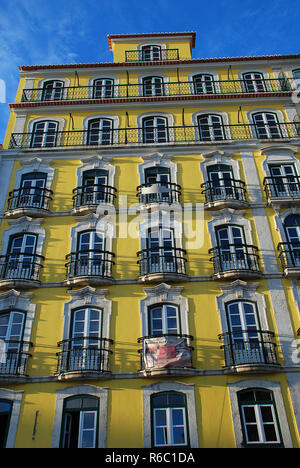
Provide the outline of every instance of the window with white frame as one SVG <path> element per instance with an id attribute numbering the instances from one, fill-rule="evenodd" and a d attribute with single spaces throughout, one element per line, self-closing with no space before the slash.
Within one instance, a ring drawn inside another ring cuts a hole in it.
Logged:
<path id="1" fill-rule="evenodd" d="M 51 147 L 56 146 L 58 127 L 58 122 L 45 120 L 46 121 L 41 121 L 34 123 L 31 138 L 30 145 L 32 148 L 47 147 Z"/>
<path id="2" fill-rule="evenodd" d="M 262 92 L 266 91 L 266 89 L 264 77 L 263 73 L 254 71 L 252 72 L 243 73 L 242 77 L 245 90 L 247 92 L 251 93 Z"/>
<path id="3" fill-rule="evenodd" d="M 223 121 L 221 115 L 211 114 L 205 114 L 197 116 L 197 121 L 199 137 L 200 141 L 214 141 L 223 140 L 226 138 Z"/>
<path id="4" fill-rule="evenodd" d="M 142 82 L 143 88 L 143 96 L 147 97 L 148 96 L 161 96 L 165 94 L 163 77 L 157 76 L 146 76 L 148 77 L 144 77 Z"/>
<path id="5" fill-rule="evenodd" d="M 279 124 L 277 114 L 272 112 L 257 112 L 252 115 L 254 126 L 254 130 L 257 138 L 266 139 L 279 138 L 283 136 L 283 130 Z"/>
<path id="6" fill-rule="evenodd" d="M 87 135 L 87 145 L 107 145 L 112 144 L 113 140 L 113 120 L 104 118 L 98 118 L 89 120 L 88 124 Z"/>
<path id="7" fill-rule="evenodd" d="M 275 404 L 273 392 L 264 388 L 251 388 L 239 391 L 237 395 L 239 404 L 242 429 L 243 429 L 244 443 L 245 447 L 273 446 L 283 447 L 283 443 Z"/>
<path id="8" fill-rule="evenodd" d="M 168 121 L 166 117 L 158 116 L 151 117 L 145 117 L 142 121 L 143 143 L 163 143 L 169 141 L 169 134 Z"/>
<path id="9" fill-rule="evenodd" d="M 45 101 L 50 101 L 61 100 L 63 97 L 64 83 L 63 81 L 55 80 L 48 80 L 43 83 L 42 94 L 42 100 Z"/>
<path id="10" fill-rule="evenodd" d="M 93 81 L 93 98 L 110 98 L 114 96 L 114 80 L 111 78 L 98 78 Z"/>
<path id="11" fill-rule="evenodd" d="M 198 434 L 196 418 L 196 412 L 194 392 L 194 386 L 183 384 L 176 382 L 161 382 L 143 388 L 143 408 L 144 448 L 157 447 L 185 447 L 198 448 Z"/>
<path id="12" fill-rule="evenodd" d="M 159 45 L 145 45 L 140 48 L 139 55 L 139 60 L 144 61 L 153 61 L 162 60 L 162 47 Z"/>
<path id="13" fill-rule="evenodd" d="M 212 94 L 216 92 L 214 81 L 214 76 L 210 74 L 198 74 L 193 76 L 193 86 L 194 94 Z"/>

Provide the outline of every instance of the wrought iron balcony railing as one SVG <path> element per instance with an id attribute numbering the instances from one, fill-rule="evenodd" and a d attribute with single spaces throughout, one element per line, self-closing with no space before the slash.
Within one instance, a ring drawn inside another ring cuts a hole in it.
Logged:
<path id="1" fill-rule="evenodd" d="M 253 272 L 260 273 L 260 262 L 258 253 L 258 249 L 256 246 L 245 244 L 228 244 L 221 247 L 210 248 L 209 253 L 213 255 L 210 259 L 213 263 L 215 274 L 230 272 Z"/>
<path id="2" fill-rule="evenodd" d="M 246 202 L 246 193 L 245 184 L 243 181 L 230 178 L 207 181 L 200 185 L 203 189 L 201 193 L 205 195 L 205 199 L 206 203 L 216 202 L 222 200 L 230 200 Z"/>
<path id="3" fill-rule="evenodd" d="M 61 347 L 61 351 L 57 355 L 57 375 L 69 373 L 95 372 L 100 373 L 109 371 L 109 357 L 112 353 L 110 346 L 113 342 L 113 340 L 106 338 L 100 338 L 92 336 L 84 336 L 64 340 L 58 343 L 58 346 Z"/>
<path id="4" fill-rule="evenodd" d="M 13 253 L 5 255 L 0 255 L 0 280 L 20 280 L 39 281 L 40 272 L 43 267 L 42 262 L 45 258 L 43 256 L 35 254 L 24 253 Z"/>
<path id="5" fill-rule="evenodd" d="M 112 279 L 112 267 L 114 263 L 113 259 L 115 255 L 114 253 L 104 250 L 80 250 L 66 255 L 67 264 L 66 262 L 66 278 L 69 280 L 76 278 L 83 277 L 103 279 Z"/>
<path id="6" fill-rule="evenodd" d="M 49 204 L 52 199 L 53 191 L 45 188 L 19 188 L 21 189 L 16 189 L 10 192 L 8 202 L 7 211 L 11 211 L 17 209 L 38 209 L 47 211 L 49 208 Z"/>
<path id="7" fill-rule="evenodd" d="M 292 79 L 287 78 L 285 79 L 261 79 L 259 87 L 255 86 L 255 80 L 226 80 L 194 81 L 185 81 L 163 82 L 152 85 L 142 83 L 130 84 L 114 84 L 114 83 L 90 86 L 82 86 L 64 87 L 55 91 L 53 95 L 45 92 L 43 88 L 24 89 L 21 98 L 21 102 L 42 102 L 80 100 L 101 99 L 112 99 L 154 97 L 189 96 L 233 94 L 274 93 L 290 91 L 297 89 L 296 82 Z"/>
<path id="8" fill-rule="evenodd" d="M 0 348 L 0 376 L 26 376 L 27 363 L 28 359 L 31 355 L 28 351 L 30 346 L 32 346 L 32 343 L 27 341 L 11 340 L 2 340 Z"/>
<path id="9" fill-rule="evenodd" d="M 145 50 L 131 50 L 125 51 L 125 62 L 150 61 L 158 61 L 175 60 L 179 60 L 179 49 L 162 49 L 153 51 L 149 50 Z"/>
<path id="10" fill-rule="evenodd" d="M 284 271 L 290 268 L 291 269 L 298 269 L 300 273 L 300 242 L 282 242 L 278 244 L 279 257 L 281 262 L 282 268 Z"/>
<path id="11" fill-rule="evenodd" d="M 185 275 L 186 271 L 185 264 L 187 260 L 184 256 L 187 252 L 183 249 L 179 248 L 172 248 L 156 247 L 158 248 L 143 249 L 136 254 L 141 258 L 137 261 L 140 269 L 139 276 L 143 277 L 142 276 L 154 274 L 166 274 Z"/>
<path id="12" fill-rule="evenodd" d="M 219 335 L 219 339 L 223 341 L 222 349 L 224 349 L 225 361 L 225 367 L 243 365 L 278 365 L 276 350 L 276 345 L 273 341 L 274 333 L 270 331 L 263 331 L 250 328 L 246 330 L 233 331 L 225 333 Z"/>
<path id="13" fill-rule="evenodd" d="M 37 140 L 34 132 L 28 133 L 12 133 L 9 146 L 10 149 L 21 148 L 33 148 L 36 150 L 40 148 L 74 147 L 81 146 L 96 147 L 120 145 L 161 144 L 175 144 L 212 143 L 224 141 L 237 140 L 249 140 L 253 139 L 266 140 L 289 140 L 300 137 L 300 123 L 276 123 L 267 125 L 243 124 L 225 125 L 219 124 L 216 126 L 212 125 L 192 126 L 181 126 L 163 127 L 159 128 L 147 126 L 147 128 L 124 128 L 99 130 L 92 133 L 87 130 L 78 130 L 53 132 L 50 134 L 46 132 L 39 132 L 39 139 Z M 47 138 L 48 134 L 52 138 Z"/>
<path id="14" fill-rule="evenodd" d="M 152 370 L 173 368 L 180 369 L 192 367 L 192 353 L 193 347 L 189 344 L 193 339 L 192 335 L 170 333 L 168 334 L 161 334 L 142 337 L 138 339 L 138 343 L 142 343 L 142 347 L 139 351 L 141 358 L 141 370 L 151 371 Z"/>
<path id="15" fill-rule="evenodd" d="M 272 199 L 276 200 L 277 199 L 281 199 L 300 198 L 300 177 L 295 175 L 291 176 L 285 176 L 271 177 L 265 177 L 263 181 L 265 194 L 268 200 Z"/>
<path id="16" fill-rule="evenodd" d="M 115 200 L 116 196 L 117 189 L 111 186 L 107 185 L 93 184 L 95 185 L 83 186 L 79 186 L 73 190 L 74 195 L 73 198 L 73 207 L 77 208 L 85 206 L 97 206 L 100 204 L 108 204 L 113 205 Z"/>
<path id="17" fill-rule="evenodd" d="M 175 203 L 179 203 L 180 199 L 181 191 L 181 186 L 177 184 L 169 182 L 155 182 L 153 183 L 149 183 L 143 184 L 137 187 L 137 196 L 140 204 L 163 203 L 171 204 Z"/>

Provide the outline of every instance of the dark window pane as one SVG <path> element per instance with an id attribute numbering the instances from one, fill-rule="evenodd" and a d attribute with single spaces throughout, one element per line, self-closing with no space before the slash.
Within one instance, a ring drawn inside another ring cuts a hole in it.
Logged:
<path id="1" fill-rule="evenodd" d="M 256 425 L 248 425 L 250 426 L 246 426 L 247 433 L 247 437 L 249 442 L 254 442 L 259 441 L 259 437 L 257 427 Z"/>
<path id="2" fill-rule="evenodd" d="M 267 424 L 269 425 L 264 425 L 264 429 L 266 441 L 268 442 L 272 442 L 277 441 L 277 437 L 275 429 L 275 426 L 273 425 Z"/>

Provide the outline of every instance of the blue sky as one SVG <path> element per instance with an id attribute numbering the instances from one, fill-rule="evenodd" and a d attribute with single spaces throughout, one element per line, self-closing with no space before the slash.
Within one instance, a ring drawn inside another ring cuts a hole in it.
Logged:
<path id="1" fill-rule="evenodd" d="M 2 142 L 9 115 L 8 103 L 14 101 L 18 83 L 18 65 L 105 62 L 112 61 L 112 53 L 108 50 L 107 34 L 196 31 L 197 35 L 193 58 L 300 53 L 300 13 L 299 0 L 171 0 L 8 0 L 0 0 L 0 80 L 4 80 L 6 87 L 6 103 L 0 103 L 0 143 Z"/>

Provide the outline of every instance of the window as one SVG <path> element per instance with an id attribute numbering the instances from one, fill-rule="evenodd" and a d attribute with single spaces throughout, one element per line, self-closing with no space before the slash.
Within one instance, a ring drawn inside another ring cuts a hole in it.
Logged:
<path id="1" fill-rule="evenodd" d="M 146 45 L 141 48 L 140 53 L 140 60 L 145 61 L 154 61 L 161 60 L 162 58 L 162 50 L 161 46 L 155 45 Z"/>
<path id="2" fill-rule="evenodd" d="M 167 229 L 162 227 L 160 228 L 153 228 L 148 231 L 148 235 L 147 244 L 148 242 L 149 255 L 148 259 L 149 263 L 149 273 L 162 272 L 176 272 L 176 255 L 174 233 L 173 229 Z"/>
<path id="3" fill-rule="evenodd" d="M 25 355 L 22 355 L 23 343 L 22 344 L 25 319 L 25 313 L 18 311 L 11 311 L 6 313 L 0 313 L 0 374 L 8 374 L 10 375 L 23 374 L 25 369 L 26 361 Z"/>
<path id="4" fill-rule="evenodd" d="M 253 114 L 253 120 L 257 138 L 267 139 L 268 138 L 278 138 L 282 137 L 281 130 L 278 123 L 277 115 L 275 113 L 265 112 Z"/>
<path id="5" fill-rule="evenodd" d="M 198 129 L 199 133 L 199 137 L 201 141 L 208 141 L 223 140 L 225 137 L 224 128 L 223 124 L 222 117 L 218 115 L 209 114 L 205 115 L 201 115 L 197 117 Z"/>
<path id="6" fill-rule="evenodd" d="M 89 121 L 88 126 L 88 132 L 87 145 L 105 145 L 112 144 L 113 140 L 112 138 L 113 132 L 113 121 L 110 119 L 94 119 Z"/>
<path id="7" fill-rule="evenodd" d="M 144 177 L 145 183 L 142 189 L 140 200 L 142 203 L 165 202 L 167 203 L 176 200 L 176 194 L 171 192 L 172 188 L 170 181 L 170 169 L 166 167 L 155 166 L 155 167 L 146 168 L 144 173 Z"/>
<path id="8" fill-rule="evenodd" d="M 164 91 L 163 77 L 152 76 L 151 77 L 147 77 L 143 78 L 143 96 L 161 96 L 165 94 Z"/>
<path id="9" fill-rule="evenodd" d="M 242 227 L 231 225 L 227 226 L 221 226 L 216 229 L 217 245 L 219 253 L 220 267 L 222 272 L 223 271 L 234 269 L 243 269 L 248 268 L 247 263 L 247 258 L 245 250 L 245 246 L 244 233 Z"/>
<path id="10" fill-rule="evenodd" d="M 0 399 L 0 448 L 5 448 L 6 446 L 7 438 L 9 429 L 12 410 L 12 402 L 8 400 Z"/>
<path id="11" fill-rule="evenodd" d="M 271 194 L 276 197 L 300 196 L 300 192 L 299 179 L 294 164 L 273 164 L 269 165 L 269 169 L 271 177 L 271 183 L 272 185 L 271 190 Z"/>
<path id="12" fill-rule="evenodd" d="M 108 185 L 108 171 L 101 169 L 95 169 L 93 170 L 84 171 L 83 176 L 82 198 L 81 203 L 83 205 L 89 205 L 91 204 L 96 205 L 104 201 L 113 202 L 107 199 L 109 194 L 107 193 Z"/>
<path id="13" fill-rule="evenodd" d="M 58 123 L 53 121 L 42 121 L 40 122 L 36 122 L 33 127 L 33 130 L 31 138 L 31 142 L 30 146 L 34 148 L 43 147 L 52 147 L 56 145 L 57 131 L 58 127 Z"/>
<path id="14" fill-rule="evenodd" d="M 171 304 L 157 304 L 159 305 L 152 306 L 149 310 L 149 330 L 151 336 L 166 334 L 167 335 L 180 333 L 179 326 L 178 308 Z"/>
<path id="15" fill-rule="evenodd" d="M 65 399 L 64 404 L 62 428 L 61 448 L 97 448 L 97 432 L 99 413 L 99 399 L 88 395 L 82 395 Z"/>
<path id="16" fill-rule="evenodd" d="M 300 89 L 300 69 L 293 71 L 293 75 L 297 89 Z"/>
<path id="17" fill-rule="evenodd" d="M 21 181 L 21 189 L 19 192 L 18 207 L 24 206 L 22 207 L 31 206 L 29 207 L 43 208 L 47 199 L 45 201 L 45 196 L 47 196 L 45 189 L 47 177 L 47 173 L 36 172 L 31 173 L 23 174 Z"/>
<path id="18" fill-rule="evenodd" d="M 70 331 L 70 338 L 63 343 L 59 369 L 66 371 L 80 371 L 99 372 L 108 369 L 108 350 L 105 346 L 102 339 L 102 310 L 94 307 L 82 307 L 72 312 L 72 321 Z"/>
<path id="19" fill-rule="evenodd" d="M 208 74 L 199 74 L 194 76 L 193 77 L 193 82 L 194 94 L 211 94 L 216 92 L 213 79 L 213 76 Z"/>
<path id="20" fill-rule="evenodd" d="M 165 117 L 147 117 L 142 120 L 143 138 L 143 143 L 161 143 L 169 141 L 169 134 L 167 120 Z"/>
<path id="21" fill-rule="evenodd" d="M 229 346 L 225 344 L 224 348 L 226 352 L 231 352 L 232 361 L 228 363 L 228 354 L 227 356 L 226 363 L 232 365 L 232 364 L 236 365 L 240 364 L 265 362 L 267 358 L 268 345 L 264 346 L 263 339 L 265 334 L 262 334 L 258 316 L 256 304 L 248 301 L 235 301 L 226 304 L 226 310 L 229 334 L 228 339 Z"/>
<path id="22" fill-rule="evenodd" d="M 37 274 L 38 268 L 35 259 L 37 240 L 37 236 L 33 234 L 21 234 L 19 235 L 11 236 L 5 262 L 3 266 L 2 277 L 13 279 L 37 279 Z"/>
<path id="23" fill-rule="evenodd" d="M 223 164 L 215 164 L 213 165 L 207 166 L 207 172 L 209 180 L 209 187 L 212 200 L 232 198 L 237 198 L 238 196 L 233 188 L 233 170 L 231 166 Z"/>
<path id="24" fill-rule="evenodd" d="M 48 100 L 46 101 L 52 100 L 50 101 L 57 100 L 61 100 L 63 96 L 64 81 L 52 80 L 44 83 L 43 87 L 42 96 L 42 100 Z"/>
<path id="25" fill-rule="evenodd" d="M 245 89 L 245 91 L 250 93 L 259 92 L 263 92 L 266 90 L 265 87 L 265 83 L 263 75 L 263 73 L 257 72 L 250 72 L 248 73 L 244 73 L 243 76 L 243 81 Z"/>
<path id="26" fill-rule="evenodd" d="M 104 273 L 104 253 L 105 241 L 103 233 L 98 233 L 95 231 L 87 231 L 79 234 L 78 239 L 78 247 L 76 275 L 83 276 L 102 276 Z"/>
<path id="27" fill-rule="evenodd" d="M 284 227 L 288 243 L 288 251 L 289 257 L 293 266 L 300 266 L 300 214 L 293 214 L 286 217 L 284 221 Z"/>
<path id="28" fill-rule="evenodd" d="M 162 447 L 189 446 L 189 439 L 187 419 L 187 411 L 186 398 L 185 394 L 177 392 L 164 392 L 160 393 L 154 394 L 151 397 L 152 419 L 152 447 Z"/>
<path id="29" fill-rule="evenodd" d="M 273 392 L 266 389 L 258 388 L 260 389 L 249 389 L 238 392 L 238 397 L 244 440 L 244 445 L 249 446 L 265 446 L 269 445 L 271 447 L 276 446 L 283 446 L 281 434 L 274 400 Z"/>
<path id="30" fill-rule="evenodd" d="M 109 78 L 102 78 L 94 80 L 93 85 L 93 98 L 109 98 L 114 96 L 114 80 Z"/>

